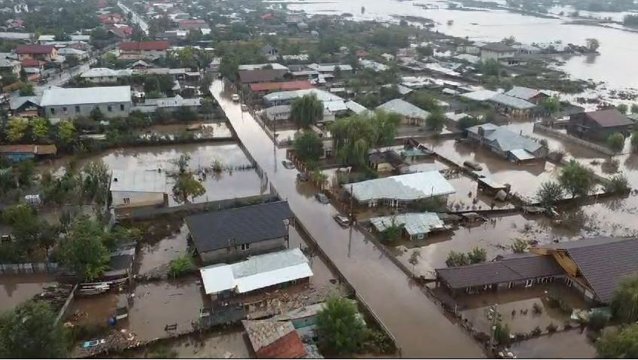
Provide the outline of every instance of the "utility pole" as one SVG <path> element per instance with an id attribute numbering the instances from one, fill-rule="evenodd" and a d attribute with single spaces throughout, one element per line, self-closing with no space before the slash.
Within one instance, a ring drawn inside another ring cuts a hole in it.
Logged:
<path id="1" fill-rule="evenodd" d="M 498 311 L 498 304 L 492 304 L 487 310 L 487 315 L 486 313 L 487 318 L 490 322 L 490 335 L 489 350 L 493 352 L 494 348 L 495 334 L 497 326 L 501 319 L 501 316 Z"/>

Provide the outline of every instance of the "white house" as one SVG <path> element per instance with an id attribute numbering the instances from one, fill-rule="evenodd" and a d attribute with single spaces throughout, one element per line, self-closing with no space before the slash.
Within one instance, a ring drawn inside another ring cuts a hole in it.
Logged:
<path id="1" fill-rule="evenodd" d="M 112 207 L 116 209 L 166 205 L 168 199 L 166 189 L 166 176 L 164 172 L 153 170 L 144 170 L 138 171 L 132 170 L 113 170 L 112 173 L 110 189 L 112 200 Z"/>
<path id="2" fill-rule="evenodd" d="M 489 60 L 497 60 L 514 57 L 517 53 L 517 50 L 509 46 L 499 42 L 490 43 L 483 45 L 480 49 L 480 56 L 482 61 Z"/>
<path id="3" fill-rule="evenodd" d="M 85 79 L 93 83 L 113 83 L 117 82 L 121 78 L 130 77 L 132 74 L 132 70 L 127 69 L 123 70 L 115 70 L 107 68 L 92 68 L 81 74 L 81 78 Z"/>
<path id="4" fill-rule="evenodd" d="M 61 119 L 74 118 L 80 116 L 89 116 L 94 109 L 98 108 L 104 116 L 108 118 L 128 116 L 132 106 L 130 86 L 114 86 L 112 87 L 70 88 L 61 88 L 55 87 L 47 89 L 44 91 L 40 105 L 44 110 L 45 115 L 51 119 Z"/>

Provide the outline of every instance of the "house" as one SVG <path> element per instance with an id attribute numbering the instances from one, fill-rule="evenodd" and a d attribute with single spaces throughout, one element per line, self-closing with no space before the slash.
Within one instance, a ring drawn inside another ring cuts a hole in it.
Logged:
<path id="1" fill-rule="evenodd" d="M 354 114 L 358 115 L 367 113 L 371 110 L 368 109 L 364 106 L 352 100 L 345 102 L 345 104 L 349 111 Z"/>
<path id="2" fill-rule="evenodd" d="M 185 107 L 195 112 L 199 111 L 201 104 L 201 98 L 184 98 L 179 95 L 174 96 L 176 97 L 168 98 L 146 99 L 144 103 L 135 106 L 130 110 L 134 111 L 137 110 L 146 113 L 151 113 L 159 109 L 169 112 L 173 112 Z"/>
<path id="3" fill-rule="evenodd" d="M 37 159 L 44 157 L 53 156 L 57 154 L 57 149 L 55 145 L 36 145 L 31 144 L 27 145 L 0 145 L 0 157 L 1 157 L 13 162 L 18 162 L 26 160 Z"/>
<path id="4" fill-rule="evenodd" d="M 491 123 L 486 124 L 476 125 L 465 130 L 465 134 L 469 140 L 486 147 L 491 151 L 504 158 L 517 163 L 540 160 L 545 158 L 548 153 L 548 147 L 534 140 L 518 134 L 504 127 L 500 127 Z"/>
<path id="5" fill-rule="evenodd" d="M 388 113 L 394 113 L 400 115 L 404 124 L 410 125 L 421 126 L 425 126 L 426 119 L 430 116 L 430 113 L 426 111 L 421 109 L 416 106 L 401 99 L 393 99 L 377 107 L 376 110 L 380 110 L 384 111 Z"/>
<path id="6" fill-rule="evenodd" d="M 253 350 L 257 358 L 286 358 L 291 359 L 298 358 L 302 358 L 307 354 L 303 343 L 292 322 L 288 321 L 276 321 L 270 320 L 243 320 L 242 323 L 250 341 Z"/>
<path id="7" fill-rule="evenodd" d="M 268 63 L 266 64 L 249 64 L 239 65 L 238 69 L 239 71 L 252 70 L 268 69 L 279 70 L 284 70 L 287 72 L 291 70 L 288 67 L 278 63 Z"/>
<path id="8" fill-rule="evenodd" d="M 252 256 L 243 261 L 230 264 L 215 264 L 200 269 L 201 276 L 205 294 L 211 297 L 214 302 L 220 303 L 227 302 L 230 298 L 235 303 L 241 303 L 250 296 L 260 292 L 264 292 L 275 287 L 280 288 L 284 286 L 308 282 L 313 273 L 309 265 L 309 261 L 299 248 Z"/>
<path id="9" fill-rule="evenodd" d="M 161 57 L 165 57 L 170 45 L 168 41 L 161 40 L 159 41 L 129 42 L 124 42 L 119 45 L 120 54 L 119 59 L 129 60 L 156 59 Z"/>
<path id="10" fill-rule="evenodd" d="M 44 91 L 40 104 L 44 111 L 45 116 L 55 119 L 59 119 L 74 118 L 80 116 L 89 116 L 94 109 L 99 109 L 105 117 L 109 118 L 118 117 L 124 117 L 129 115 L 132 104 L 130 86 L 114 86 L 112 87 L 70 88 L 49 88 Z"/>
<path id="11" fill-rule="evenodd" d="M 136 170 L 128 171 L 113 169 L 111 176 L 110 190 L 112 201 L 111 205 L 116 211 L 126 209 L 146 207 L 159 207 L 166 206 L 168 201 L 166 176 L 164 172 L 153 170 Z"/>
<path id="12" fill-rule="evenodd" d="M 262 55 L 269 61 L 276 61 L 279 55 L 279 50 L 270 45 L 265 45 L 261 50 Z"/>
<path id="13" fill-rule="evenodd" d="M 380 151 L 372 151 L 368 156 L 368 164 L 372 170 L 377 172 L 382 173 L 392 172 L 399 169 L 404 163 L 401 157 L 398 153 L 393 150 L 387 150 L 382 152 Z"/>
<path id="14" fill-rule="evenodd" d="M 20 45 L 16 48 L 15 53 L 17 54 L 20 61 L 27 60 L 37 60 L 49 62 L 54 61 L 58 56 L 57 50 L 54 46 L 50 45 L 35 45 Z"/>
<path id="15" fill-rule="evenodd" d="M 526 87 L 514 86 L 511 90 L 505 93 L 505 95 L 513 97 L 524 100 L 537 105 L 541 104 L 545 100 L 549 98 L 550 96 L 543 92 L 539 90 L 528 88 Z"/>
<path id="16" fill-rule="evenodd" d="M 40 116 L 42 111 L 40 104 L 41 98 L 34 96 L 24 96 L 22 97 L 17 97 L 11 98 L 10 103 L 9 103 L 12 116 L 27 118 Z"/>
<path id="17" fill-rule="evenodd" d="M 311 89 L 315 87 L 307 80 L 297 80 L 299 81 L 276 82 L 254 83 L 250 84 L 250 88 L 252 92 L 257 94 L 264 95 L 272 92 L 285 91 L 290 91 Z"/>
<path id="18" fill-rule="evenodd" d="M 127 78 L 132 76 L 132 70 L 125 69 L 121 70 L 114 70 L 107 68 L 92 68 L 81 74 L 81 78 L 86 80 L 92 83 L 104 84 L 109 83 L 117 83 L 119 79 L 123 78 Z"/>
<path id="19" fill-rule="evenodd" d="M 257 69 L 255 70 L 239 70 L 239 78 L 241 83 L 245 84 L 262 83 L 266 83 L 280 81 L 285 80 L 289 70 L 275 69 Z"/>
<path id="20" fill-rule="evenodd" d="M 109 284 L 119 283 L 130 279 L 133 274 L 133 265 L 135 260 L 136 250 L 136 243 L 128 243 L 120 246 L 110 254 L 108 268 L 97 280 Z"/>
<path id="21" fill-rule="evenodd" d="M 267 120 L 271 122 L 276 121 L 285 121 L 289 120 L 291 113 L 291 105 L 278 105 L 272 106 L 267 108 L 263 110 L 263 115 Z"/>
<path id="22" fill-rule="evenodd" d="M 381 233 L 393 226 L 402 226 L 402 231 L 409 240 L 423 240 L 430 232 L 443 231 L 447 229 L 443 222 L 436 213 L 427 213 L 414 213 L 400 214 L 393 216 L 388 216 L 371 218 L 370 222 L 376 231 Z"/>
<path id="23" fill-rule="evenodd" d="M 621 133 L 627 137 L 634 123 L 626 116 L 613 108 L 611 109 L 602 110 L 591 112 L 584 112 L 571 115 L 567 127 L 568 134 L 578 137 L 599 141 L 605 141 L 611 135 L 615 133 Z"/>
<path id="24" fill-rule="evenodd" d="M 318 64 L 314 63 L 307 66 L 310 69 L 322 74 L 332 74 L 339 70 L 342 73 L 352 73 L 353 69 L 351 65 L 343 64 Z"/>
<path id="25" fill-rule="evenodd" d="M 356 183 L 344 184 L 343 189 L 361 205 L 365 205 L 369 207 L 376 207 L 380 204 L 392 207 L 397 207 L 416 202 L 420 200 L 435 198 L 443 201 L 447 201 L 447 196 L 455 193 L 454 187 L 437 171 L 428 171 L 394 176 L 369 180 Z"/>
<path id="26" fill-rule="evenodd" d="M 388 66 L 374 61 L 365 59 L 361 59 L 360 61 L 359 59 L 359 63 L 363 68 L 371 70 L 375 72 L 382 72 L 388 70 L 389 68 Z"/>
<path id="27" fill-rule="evenodd" d="M 525 118 L 529 117 L 533 114 L 533 110 L 536 109 L 537 105 L 528 101 L 515 97 L 506 95 L 506 94 L 497 93 L 487 101 L 491 102 L 496 110 L 506 115 L 519 118 Z"/>
<path id="28" fill-rule="evenodd" d="M 22 68 L 21 63 L 22 62 L 7 58 L 0 58 L 0 73 L 12 73 L 18 75 Z"/>
<path id="29" fill-rule="evenodd" d="M 316 95 L 319 100 L 323 102 L 324 108 L 331 111 L 336 109 L 340 112 L 346 112 L 349 110 L 345 105 L 343 98 L 326 91 L 319 89 L 307 89 L 305 90 L 275 92 L 265 95 L 263 98 L 266 106 L 285 105 L 291 105 L 295 100 L 304 96 L 313 94 Z"/>
<path id="30" fill-rule="evenodd" d="M 190 237 L 203 263 L 212 263 L 245 258 L 252 255 L 284 249 L 287 245 L 288 239 L 288 226 L 294 215 L 286 201 L 275 202 L 199 214 L 186 217 L 186 223 L 190 233 Z"/>
<path id="31" fill-rule="evenodd" d="M 489 60 L 499 60 L 513 57 L 517 54 L 517 50 L 503 43 L 499 42 L 492 43 L 487 43 L 480 47 L 480 56 L 482 61 Z"/>
<path id="32" fill-rule="evenodd" d="M 177 21 L 179 29 L 184 30 L 199 30 L 209 28 L 209 27 L 208 23 L 204 20 L 200 19 L 188 19 L 184 20 Z"/>
<path id="33" fill-rule="evenodd" d="M 58 55 L 66 57 L 71 56 L 73 56 L 82 61 L 88 59 L 89 56 L 87 51 L 76 49 L 72 47 L 68 46 L 70 47 L 64 47 L 58 50 Z"/>

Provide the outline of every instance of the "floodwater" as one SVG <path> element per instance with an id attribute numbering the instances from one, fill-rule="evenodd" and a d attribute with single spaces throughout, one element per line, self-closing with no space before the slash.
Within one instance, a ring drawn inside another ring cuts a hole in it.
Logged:
<path id="1" fill-rule="evenodd" d="M 591 26 L 567 24 L 565 20 L 540 18 L 502 11 L 466 11 L 450 10 L 442 3 L 434 0 L 408 1 L 382 0 L 334 0 L 329 2 L 300 3 L 287 5 L 289 10 L 304 10 L 311 14 L 325 14 L 336 15 L 347 12 L 353 14 L 355 20 L 391 20 L 391 15 L 418 16 L 432 19 L 435 23 L 435 29 L 446 34 L 478 41 L 499 41 L 512 35 L 519 41 L 525 43 L 544 43 L 560 40 L 565 44 L 571 43 L 584 45 L 587 38 L 597 38 L 600 43 L 600 55 L 591 57 L 577 56 L 570 58 L 561 68 L 576 78 L 607 82 L 612 88 L 638 88 L 638 68 L 632 65 L 638 54 L 638 34 L 620 30 Z M 426 9 L 413 4 L 430 4 L 434 8 Z M 448 20 L 455 20 L 451 26 L 447 24 Z M 361 14 L 361 7 L 365 7 L 365 14 Z"/>
<path id="2" fill-rule="evenodd" d="M 579 331 L 581 330 L 572 330 L 516 343 L 511 349 L 519 358 L 590 358 L 596 358 L 596 350 L 593 344 L 587 338 L 586 334 Z"/>
<path id="3" fill-rule="evenodd" d="M 11 310 L 18 305 L 30 299 L 34 296 L 39 294 L 43 291 L 45 287 L 56 284 L 54 277 L 47 274 L 26 274 L 24 275 L 0 275 L 0 312 Z"/>
<path id="4" fill-rule="evenodd" d="M 177 352 L 177 358 L 227 358 L 230 356 L 233 358 L 252 358 L 252 350 L 248 339 L 243 330 L 236 330 L 234 331 L 209 334 L 204 337 L 203 342 L 195 341 L 191 339 L 185 339 L 174 344 L 170 348 Z"/>
<path id="5" fill-rule="evenodd" d="M 402 271 L 359 231 L 342 229 L 331 217 L 338 211 L 330 205 L 321 205 L 311 197 L 298 192 L 295 180 L 297 170 L 286 170 L 281 164 L 285 157 L 285 150 L 277 149 L 269 138 L 249 114 L 242 115 L 240 105 L 222 97 L 223 85 L 222 81 L 215 81 L 210 90 L 225 112 L 239 137 L 264 170 L 282 198 L 287 199 L 296 215 L 331 259 L 395 337 L 403 355 L 407 357 L 477 357 L 484 356 L 482 349 L 459 327 L 446 318 L 440 308 L 424 295 L 421 289 L 411 283 Z"/>
<path id="6" fill-rule="evenodd" d="M 199 130 L 193 131 L 188 130 L 189 125 L 183 124 L 154 125 L 140 132 L 141 134 L 150 135 L 152 134 L 174 136 L 186 132 L 193 134 L 197 138 L 204 138 L 208 139 L 215 138 L 231 138 L 232 134 L 226 123 L 200 123 L 201 127 Z"/>
<path id="7" fill-rule="evenodd" d="M 151 244 L 147 243 L 142 244 L 137 260 L 139 267 L 138 274 L 143 275 L 153 272 L 157 272 L 167 267 L 171 260 L 173 260 L 185 254 L 188 246 L 187 242 L 188 232 L 185 222 L 177 232 L 157 242 Z"/>
<path id="8" fill-rule="evenodd" d="M 117 307 L 119 294 L 113 293 L 107 293 L 98 295 L 82 297 L 75 297 L 67 313 L 66 321 L 71 321 L 75 324 L 80 325 L 84 325 L 107 326 L 109 318 L 110 318 L 115 314 Z"/>
<path id="9" fill-rule="evenodd" d="M 217 160 L 226 169 L 220 173 L 209 173 L 202 183 L 206 190 L 205 194 L 194 199 L 195 203 L 253 196 L 265 193 L 267 189 L 262 186 L 262 181 L 253 169 L 242 170 L 237 168 L 248 167 L 252 164 L 238 145 L 234 143 L 216 144 L 188 144 L 164 146 L 141 147 L 109 150 L 103 153 L 82 159 L 78 165 L 80 167 L 89 162 L 101 159 L 110 169 L 118 169 L 128 171 L 156 171 L 160 169 L 166 172 L 177 172 L 176 162 L 182 154 L 188 154 L 191 158 L 189 165 L 190 170 L 197 172 L 205 168 L 211 168 Z M 70 160 L 68 157 L 54 161 L 51 165 L 41 166 L 41 170 L 49 170 L 57 175 L 61 175 Z M 171 195 L 174 179 L 167 177 L 166 192 Z M 172 196 L 169 196 L 169 206 L 179 205 Z"/>
<path id="10" fill-rule="evenodd" d="M 330 280 L 334 281 L 337 277 L 331 270 L 319 254 L 311 254 L 314 256 L 308 256 L 313 275 L 310 279 L 310 283 L 313 287 L 318 288 L 332 285 Z M 291 249 L 296 247 L 305 248 L 308 246 L 305 239 L 300 235 L 297 229 L 291 226 L 289 229 L 290 247 Z"/>

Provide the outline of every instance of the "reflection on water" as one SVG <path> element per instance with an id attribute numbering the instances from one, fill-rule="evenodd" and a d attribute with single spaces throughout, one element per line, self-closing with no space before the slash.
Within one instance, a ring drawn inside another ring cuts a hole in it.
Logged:
<path id="1" fill-rule="evenodd" d="M 512 347 L 512 351 L 516 353 L 519 358 L 596 358 L 596 350 L 593 344 L 587 338 L 586 334 L 579 331 L 581 330 L 570 330 L 572 331 L 563 332 L 549 336 L 545 336 L 517 343 Z"/>
<path id="2" fill-rule="evenodd" d="M 53 285 L 55 280 L 52 276 L 45 274 L 30 274 L 28 275 L 0 275 L 0 312 L 10 310 L 21 303 L 31 299 L 34 296 L 42 292 L 46 286 Z"/>

